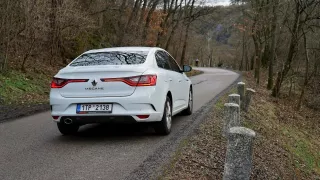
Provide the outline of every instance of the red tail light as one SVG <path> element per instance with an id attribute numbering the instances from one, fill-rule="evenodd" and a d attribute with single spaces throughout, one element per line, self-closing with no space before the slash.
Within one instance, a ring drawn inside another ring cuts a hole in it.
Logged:
<path id="1" fill-rule="evenodd" d="M 155 75 L 141 75 L 143 76 L 138 76 L 123 78 L 105 78 L 100 80 L 103 82 L 123 82 L 129 85 L 130 86 L 155 86 L 157 81 L 157 76 Z"/>
<path id="2" fill-rule="evenodd" d="M 83 82 L 87 82 L 89 80 L 87 79 L 65 79 L 57 78 L 53 78 L 52 82 L 51 83 L 51 88 L 61 88 L 68 84 L 69 83 Z"/>

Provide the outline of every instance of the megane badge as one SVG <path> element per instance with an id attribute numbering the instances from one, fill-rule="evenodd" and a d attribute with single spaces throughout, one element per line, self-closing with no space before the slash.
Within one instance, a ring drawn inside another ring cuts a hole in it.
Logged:
<path id="1" fill-rule="evenodd" d="M 104 88 L 102 87 L 97 87 L 95 86 L 99 83 L 95 80 L 90 83 L 94 86 L 92 87 L 85 88 L 85 90 L 104 90 Z"/>
<path id="2" fill-rule="evenodd" d="M 95 79 L 92 83 L 93 86 L 96 86 L 97 84 L 96 80 Z"/>

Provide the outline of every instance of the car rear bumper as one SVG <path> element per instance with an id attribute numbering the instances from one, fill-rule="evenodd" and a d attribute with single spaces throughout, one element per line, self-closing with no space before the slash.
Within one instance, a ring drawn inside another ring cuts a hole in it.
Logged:
<path id="1" fill-rule="evenodd" d="M 64 121 L 66 119 L 72 119 L 72 123 L 80 125 L 97 123 L 101 124 L 106 123 L 119 123 L 130 124 L 140 122 L 131 116 L 64 116 L 60 118 L 60 121 Z"/>
<path id="2" fill-rule="evenodd" d="M 123 119 L 132 119 L 137 122 L 152 122 L 161 121 L 163 113 L 163 103 L 161 98 L 157 97 L 157 95 L 152 88 L 140 90 L 138 87 L 133 95 L 126 97 L 106 97 L 84 98 L 68 98 L 62 97 L 58 91 L 52 90 L 50 96 L 51 114 L 55 122 L 60 122 L 61 119 L 68 117 L 76 121 L 88 122 L 97 123 L 111 120 L 115 121 Z M 113 104 L 112 113 L 77 114 L 76 111 L 77 105 L 82 103 L 104 103 Z M 138 115 L 149 115 L 149 118 L 139 118 Z M 120 118 L 125 117 L 127 118 Z"/>

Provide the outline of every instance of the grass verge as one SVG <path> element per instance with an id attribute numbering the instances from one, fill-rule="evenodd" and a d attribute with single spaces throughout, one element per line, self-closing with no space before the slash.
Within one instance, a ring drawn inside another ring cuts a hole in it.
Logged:
<path id="1" fill-rule="evenodd" d="M 244 74 L 247 87 L 254 88 L 257 92 L 254 97 L 248 113 L 241 112 L 241 118 L 242 126 L 252 129 L 258 133 L 254 145 L 253 166 L 251 179 L 269 179 L 273 180 L 284 179 L 320 179 L 320 147 L 319 118 L 319 112 L 311 111 L 304 107 L 300 112 L 296 112 L 291 102 L 286 99 L 277 100 L 270 97 L 270 92 L 266 90 L 264 86 L 256 86 L 254 82 L 254 78 L 247 74 Z M 227 101 L 227 95 L 237 91 L 233 88 L 229 93 L 221 98 L 215 105 L 209 117 L 191 137 L 187 140 L 188 144 L 181 144 L 178 152 L 173 159 L 164 172 L 161 179 L 222 179 L 223 175 L 226 147 L 226 140 L 221 135 L 221 130 L 223 122 L 223 111 L 224 105 Z"/>
<path id="2" fill-rule="evenodd" d="M 181 143 L 178 150 L 174 156 L 174 157 L 167 167 L 165 167 L 164 174 L 160 179 L 222 179 L 222 175 L 225 155 L 225 145 L 226 141 L 221 135 L 223 109 L 225 101 L 227 100 L 227 94 L 219 99 L 213 108 L 213 110 L 205 121 L 200 126 L 195 132 L 196 132 L 193 136 Z M 235 92 L 235 89 L 232 89 L 231 92 Z"/>
<path id="3" fill-rule="evenodd" d="M 0 74 L 0 97 L 3 104 L 21 104 L 19 105 L 26 104 L 30 104 L 43 103 L 48 102 L 48 96 L 50 88 L 50 83 L 51 77 L 44 74 L 32 73 L 23 73 L 19 71 L 13 71 L 8 72 L 4 74 Z"/>

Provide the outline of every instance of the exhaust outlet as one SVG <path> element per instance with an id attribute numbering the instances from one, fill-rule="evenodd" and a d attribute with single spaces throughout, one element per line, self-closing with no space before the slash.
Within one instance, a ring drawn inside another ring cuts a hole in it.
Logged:
<path id="1" fill-rule="evenodd" d="M 64 119 L 64 123 L 68 125 L 69 125 L 73 123 L 73 120 L 69 118 L 65 118 L 67 119 Z"/>

